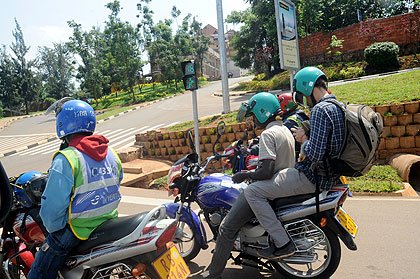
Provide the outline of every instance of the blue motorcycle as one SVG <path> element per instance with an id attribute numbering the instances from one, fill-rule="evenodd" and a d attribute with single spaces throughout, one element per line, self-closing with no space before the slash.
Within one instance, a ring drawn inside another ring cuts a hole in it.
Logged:
<path id="1" fill-rule="evenodd" d="M 288 278 L 329 278 L 338 267 L 341 256 L 341 248 L 338 238 L 351 250 L 357 250 L 356 245 L 353 240 L 357 232 L 358 227 L 348 214 L 343 210 L 342 206 L 348 195 L 349 188 L 347 182 L 343 176 L 342 184 L 336 185 L 329 191 L 321 192 L 317 211 L 316 200 L 313 194 L 308 194 L 276 199 L 270 203 L 296 246 L 297 251 L 292 257 L 276 260 L 265 260 L 257 255 L 257 250 L 267 248 L 270 244 L 269 235 L 255 218 L 241 229 L 236 239 L 233 252 L 239 252 L 236 256 L 232 256 L 235 264 L 267 269 L 272 271 L 281 273 Z M 213 145 L 213 151 L 214 155 L 207 158 L 203 165 L 198 162 L 198 155 L 194 152 L 181 159 L 173 165 L 168 175 L 168 187 L 176 194 L 175 202 L 164 204 L 168 217 L 178 219 L 178 225 L 177 230 L 173 239 L 185 261 L 189 261 L 196 257 L 200 250 L 208 248 L 208 243 L 217 239 L 219 226 L 240 194 L 247 185 L 246 183 L 237 184 L 233 183 L 231 177 L 220 173 L 204 176 L 205 171 L 210 162 L 227 156 L 216 153 L 214 148 L 224 130 L 225 125 L 222 121 L 217 128 L 218 137 Z M 209 241 L 201 218 L 203 217 L 211 231 L 213 236 Z M 198 213 L 194 212 L 191 208 L 192 203 L 196 203 L 200 209 Z M 187 133 L 191 148 L 195 151 L 191 133 Z"/>

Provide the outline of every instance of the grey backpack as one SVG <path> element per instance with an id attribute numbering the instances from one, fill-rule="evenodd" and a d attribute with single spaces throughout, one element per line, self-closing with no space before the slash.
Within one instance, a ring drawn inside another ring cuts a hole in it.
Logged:
<path id="1" fill-rule="evenodd" d="M 366 174 L 370 169 L 375 159 L 380 141 L 380 135 L 383 129 L 383 121 L 381 115 L 375 112 L 369 107 L 364 105 L 350 104 L 344 107 L 336 99 L 327 99 L 326 101 L 337 105 L 343 112 L 345 116 L 345 138 L 338 155 L 327 159 L 328 171 L 330 175 L 342 175 L 352 177 L 360 176 Z"/>

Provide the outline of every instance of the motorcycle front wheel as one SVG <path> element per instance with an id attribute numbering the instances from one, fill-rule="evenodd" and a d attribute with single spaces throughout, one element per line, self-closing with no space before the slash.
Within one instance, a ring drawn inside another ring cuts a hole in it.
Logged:
<path id="1" fill-rule="evenodd" d="M 173 241 L 176 245 L 179 251 L 185 262 L 189 262 L 197 256 L 201 249 L 200 244 L 197 238 L 194 233 L 193 228 L 189 224 L 179 220 L 176 232 L 174 236 Z"/>
<path id="2" fill-rule="evenodd" d="M 274 261 L 270 261 L 270 262 L 278 272 L 284 275 L 288 278 L 297 278 L 295 279 L 308 278 L 315 279 L 328 278 L 335 272 L 339 264 L 341 256 L 341 247 L 337 235 L 328 228 L 326 227 L 322 228 L 325 234 L 325 239 L 311 250 L 316 254 L 316 261 L 308 263 L 293 263 L 287 262 L 287 259 Z"/>

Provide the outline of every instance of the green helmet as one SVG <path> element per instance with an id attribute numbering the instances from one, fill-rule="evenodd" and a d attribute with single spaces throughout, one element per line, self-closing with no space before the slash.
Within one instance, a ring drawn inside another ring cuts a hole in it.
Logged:
<path id="1" fill-rule="evenodd" d="M 250 99 L 248 103 L 242 103 L 237 115 L 237 120 L 241 122 L 244 118 L 254 114 L 257 119 L 260 123 L 265 123 L 269 118 L 277 113 L 280 109 L 280 105 L 278 100 L 273 94 L 266 92 L 262 92 L 255 95 Z"/>
<path id="2" fill-rule="evenodd" d="M 294 76 L 293 85 L 293 91 L 295 92 L 299 92 L 306 96 L 310 96 L 312 94 L 314 86 L 316 82 L 320 77 L 324 77 L 327 81 L 327 78 L 325 74 L 319 69 L 315 67 L 306 67 L 302 69 Z"/>
<path id="3" fill-rule="evenodd" d="M 311 96 L 313 92 L 314 87 L 317 80 L 322 77 L 327 80 L 326 75 L 319 69 L 315 67 L 305 67 L 298 72 L 294 77 L 293 82 L 293 100 L 297 103 L 301 105 L 306 107 L 306 101 L 304 96 Z"/>

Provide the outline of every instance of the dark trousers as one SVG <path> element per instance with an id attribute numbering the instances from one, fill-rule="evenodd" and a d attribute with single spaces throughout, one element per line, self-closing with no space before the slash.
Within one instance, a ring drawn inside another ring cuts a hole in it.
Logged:
<path id="1" fill-rule="evenodd" d="M 47 236 L 45 241 L 40 250 L 37 252 L 35 260 L 32 265 L 30 272 L 28 275 L 28 279 L 57 279 L 58 272 L 65 263 L 71 250 L 80 243 L 80 239 L 75 236 L 68 224 L 64 228 L 58 231 L 51 233 Z"/>
<path id="2" fill-rule="evenodd" d="M 241 227 L 242 227 L 255 216 L 247 202 L 243 193 L 238 197 L 238 198 L 227 215 L 223 220 L 220 226 L 219 230 L 219 234 L 217 238 L 215 250 L 212 259 L 211 263 L 208 268 L 209 274 L 210 276 L 207 278 L 218 278 L 222 273 L 229 258 L 234 242 Z"/>

